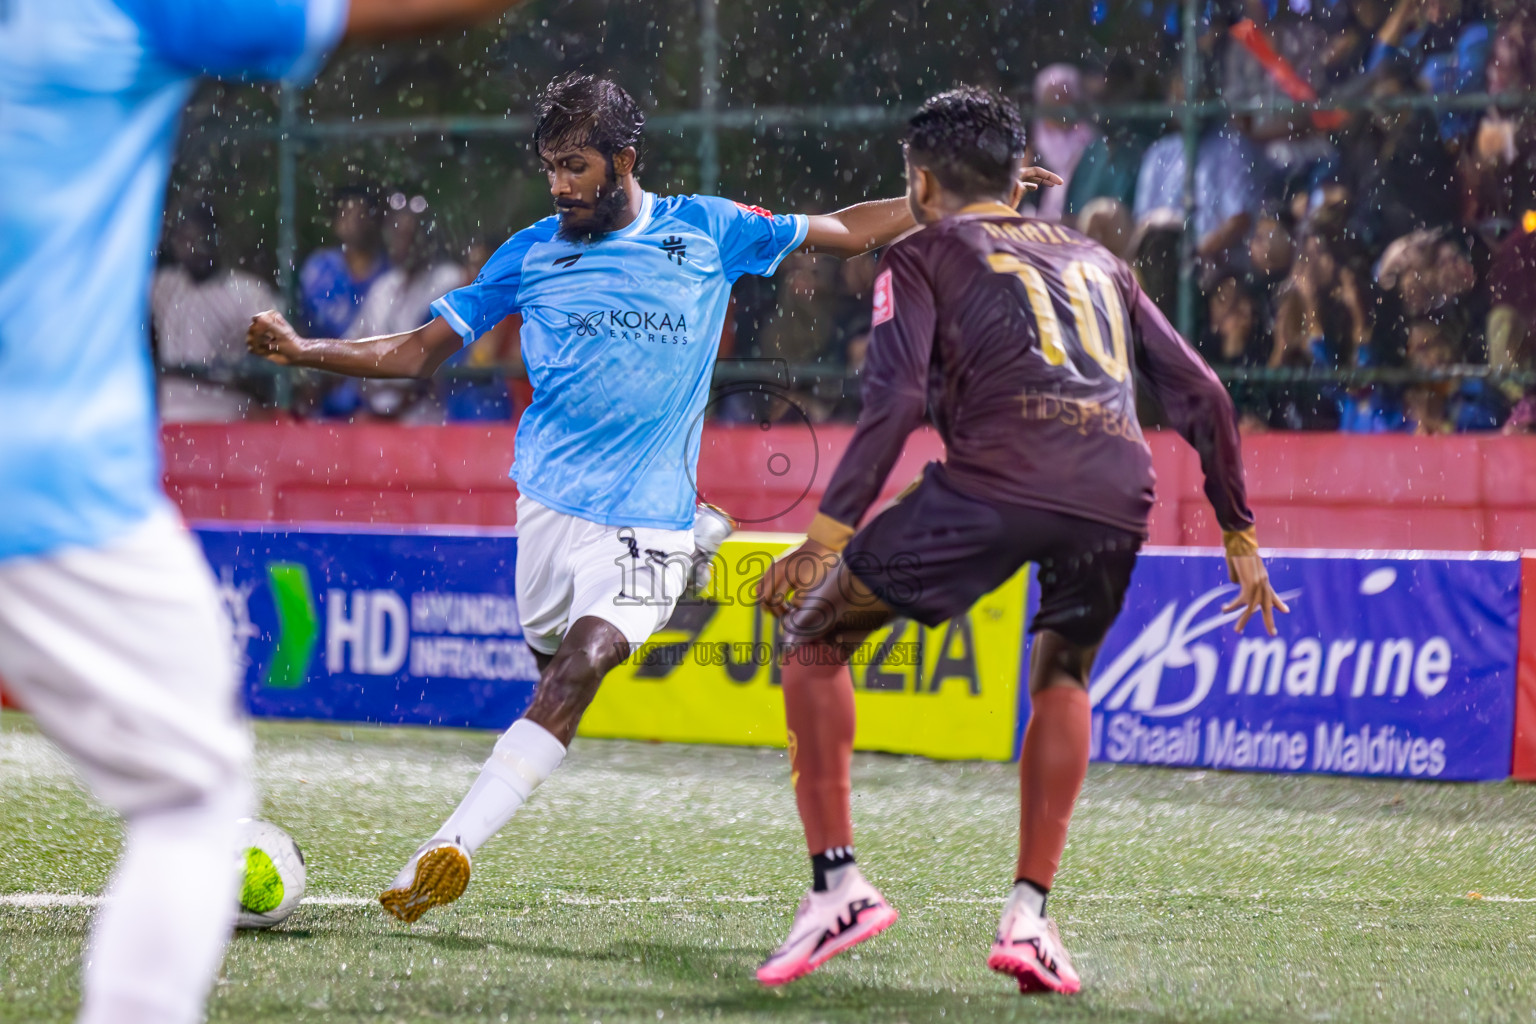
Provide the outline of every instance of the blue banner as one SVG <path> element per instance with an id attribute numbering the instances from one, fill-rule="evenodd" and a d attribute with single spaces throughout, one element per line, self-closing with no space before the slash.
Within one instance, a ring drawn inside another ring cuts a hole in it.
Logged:
<path id="1" fill-rule="evenodd" d="M 1256 616 L 1241 636 L 1233 632 L 1237 613 L 1220 610 L 1235 594 L 1220 556 L 1152 552 L 1139 561 L 1122 613 L 1100 650 L 1091 684 L 1093 758 L 1102 761 L 1274 772 L 1310 772 L 1448 780 L 1507 779 L 1512 755 L 1520 565 L 1516 555 L 1398 555 L 1382 557 L 1279 556 L 1267 562 L 1272 579 L 1292 612 L 1277 616 L 1278 637 L 1268 637 Z"/>
<path id="2" fill-rule="evenodd" d="M 1516 555 L 1396 555 L 1382 559 L 1301 555 L 1270 559 L 1268 570 L 1292 612 L 1276 617 L 1280 635 L 1270 639 L 1256 620 L 1239 636 L 1221 607 L 1235 595 L 1220 556 L 1159 551 L 1142 556 L 1117 622 L 1100 650 L 1091 684 L 1093 758 L 1101 761 L 1276 772 L 1313 772 L 1449 780 L 1507 779 L 1513 740 L 1520 564 Z M 514 587 L 516 537 L 508 533 L 202 527 L 198 530 L 232 619 L 249 707 L 254 715 L 501 729 L 517 718 L 530 701 L 538 670 L 520 632 Z M 1021 693 L 1020 730 L 1029 705 Z"/>
<path id="3" fill-rule="evenodd" d="M 531 652 L 523 642 L 514 593 L 515 536 L 503 533 L 469 534 L 411 530 L 369 533 L 286 528 L 230 529 L 203 526 L 197 529 L 229 610 L 249 708 L 254 715 L 503 729 L 523 713 L 538 675 Z"/>

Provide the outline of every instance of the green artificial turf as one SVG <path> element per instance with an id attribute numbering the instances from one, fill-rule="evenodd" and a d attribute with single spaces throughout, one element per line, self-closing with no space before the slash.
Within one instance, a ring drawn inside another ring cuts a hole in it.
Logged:
<path id="1" fill-rule="evenodd" d="M 1012 873 L 1016 814 L 1015 766 L 859 755 L 854 766 L 859 860 L 903 916 L 894 929 L 786 989 L 763 991 L 750 973 L 785 933 L 808 875 L 782 751 L 579 740 L 561 769 L 478 858 L 466 898 L 407 928 L 357 900 L 373 898 L 468 786 L 494 737 L 481 733 L 266 723 L 257 728 L 264 815 L 289 830 L 308 855 L 309 894 L 332 902 L 304 904 L 282 928 L 235 938 L 209 1012 L 218 1021 L 887 1021 L 1531 1021 L 1536 1013 L 1536 820 L 1536 790 L 1512 785 L 1444 785 L 1094 766 L 1085 788 L 1051 906 L 1085 982 L 1078 998 L 1023 997 L 983 966 L 993 926 Z M 77 967 L 90 907 L 18 905 L 19 894 L 93 894 L 101 889 L 121 838 L 115 819 L 87 800 L 64 762 L 21 715 L 5 715 L 0 736 L 0 1021 L 69 1021 L 77 999 Z"/>

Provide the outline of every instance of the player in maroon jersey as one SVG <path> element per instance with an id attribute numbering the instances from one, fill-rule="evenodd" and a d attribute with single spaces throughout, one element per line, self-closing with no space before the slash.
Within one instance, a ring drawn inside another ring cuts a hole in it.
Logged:
<path id="1" fill-rule="evenodd" d="M 1032 711 L 1021 754 L 1020 846 L 1015 880 L 987 963 L 1027 991 L 1076 992 L 1080 983 L 1045 908 L 1090 754 L 1089 675 L 1098 646 L 1118 615 L 1154 501 L 1151 457 L 1135 412 L 1135 381 L 1143 381 L 1161 401 L 1169 420 L 1200 454 L 1208 495 L 1222 529 L 1241 630 L 1256 610 L 1273 634 L 1273 612 L 1287 610 L 1269 583 L 1247 506 L 1233 406 L 1222 385 L 1139 288 L 1127 265 L 1081 234 L 1017 214 L 1025 135 L 1013 105 L 981 90 L 962 88 L 934 97 L 912 118 L 906 136 L 908 199 L 920 229 L 889 247 L 876 283 L 862 415 L 803 545 L 771 567 L 760 598 L 782 621 L 787 643 L 782 674 L 796 799 L 812 857 L 814 883 L 784 944 L 757 973 L 767 985 L 791 981 L 894 922 L 896 913 L 853 864 L 849 771 L 855 716 L 848 655 L 870 632 L 899 615 L 932 626 L 961 613 L 1028 562 L 1036 562 L 1039 593 L 1030 669 Z M 947 452 L 903 498 L 856 531 L 912 431 L 926 420 L 940 430 Z"/>

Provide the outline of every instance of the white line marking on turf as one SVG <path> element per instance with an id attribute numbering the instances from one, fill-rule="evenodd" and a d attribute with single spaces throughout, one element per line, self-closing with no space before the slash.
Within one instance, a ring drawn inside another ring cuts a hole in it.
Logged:
<path id="1" fill-rule="evenodd" d="M 19 894 L 0 895 L 0 907 L 23 909 L 51 909 L 69 907 L 94 907 L 100 904 L 102 897 L 98 895 L 43 893 L 23 893 Z M 317 896 L 303 898 L 301 905 L 334 906 L 368 906 L 376 903 L 376 899 L 340 896 Z"/>
<path id="2" fill-rule="evenodd" d="M 0 896 L 0 906 L 13 907 L 23 909 L 46 909 L 77 906 L 96 906 L 100 901 L 100 896 L 75 894 L 24 893 Z"/>
<path id="3" fill-rule="evenodd" d="M 0 908 L 40 910 L 74 907 L 96 907 L 103 898 L 97 895 L 57 893 L 0 894 Z M 667 896 L 616 898 L 564 896 L 557 899 L 560 904 L 583 906 L 687 903 L 700 902 L 696 899 Z M 1079 894 L 1067 897 L 1073 901 L 1121 901 L 1132 902 L 1153 899 L 1176 900 L 1205 898 L 1189 894 L 1169 895 L 1155 894 Z M 348 907 L 374 906 L 377 902 L 375 898 L 340 896 L 312 896 L 302 899 L 301 905 Z M 903 900 L 907 906 L 943 904 L 998 905 L 1004 902 L 1004 897 L 932 897 L 926 900 Z M 1470 896 L 1453 894 L 1442 898 L 1463 902 L 1536 903 L 1536 897 L 1493 895 Z M 753 904 L 769 902 L 774 897 L 759 895 L 718 895 L 708 898 L 708 902 Z M 1346 896 L 1346 902 L 1395 902 L 1404 898 L 1386 895 L 1373 896 Z M 1327 901 L 1329 897 L 1299 896 L 1262 897 L 1255 894 L 1254 899 L 1286 898 L 1306 902 L 1318 899 Z"/>

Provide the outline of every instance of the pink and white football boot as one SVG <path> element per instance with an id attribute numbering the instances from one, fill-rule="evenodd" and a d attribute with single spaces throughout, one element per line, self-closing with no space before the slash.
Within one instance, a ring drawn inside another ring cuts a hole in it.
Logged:
<path id="1" fill-rule="evenodd" d="M 1036 914 L 1032 907 L 1012 896 L 1005 907 L 987 963 L 990 968 L 1016 979 L 1021 993 L 1048 992 L 1062 994 L 1076 994 L 1080 989 L 1081 983 L 1062 943 L 1055 922 Z"/>
<path id="2" fill-rule="evenodd" d="M 898 914 L 875 888 L 863 878 L 856 865 L 849 865 L 841 874 L 835 887 L 824 892 L 808 891 L 797 911 L 789 936 L 758 970 L 756 976 L 762 984 L 772 986 L 788 983 L 806 975 L 834 956 L 881 932 L 896 921 Z"/>

